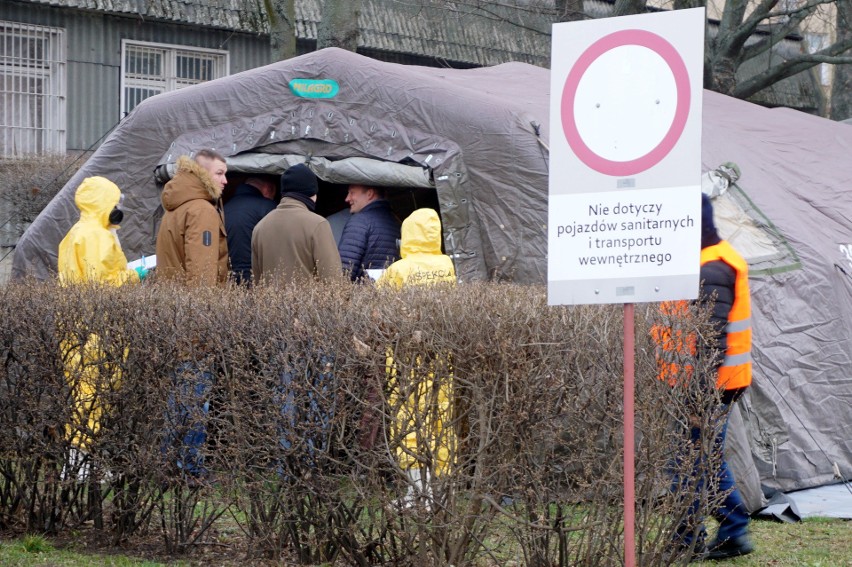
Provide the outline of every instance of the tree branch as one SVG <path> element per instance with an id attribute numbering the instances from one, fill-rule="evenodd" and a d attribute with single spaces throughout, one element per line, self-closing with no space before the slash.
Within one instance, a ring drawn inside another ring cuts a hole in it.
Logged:
<path id="1" fill-rule="evenodd" d="M 745 99 L 752 95 L 769 86 L 822 63 L 837 64 L 852 64 L 852 56 L 838 56 L 849 49 L 848 45 L 843 48 L 843 44 L 836 44 L 817 53 L 803 55 L 773 66 L 764 72 L 737 84 L 730 96 Z"/>
<path id="2" fill-rule="evenodd" d="M 751 45 L 744 46 L 742 52 L 741 60 L 746 60 L 757 56 L 763 53 L 792 33 L 797 32 L 800 28 L 801 23 L 808 17 L 814 13 L 821 2 L 815 2 L 810 5 L 792 14 L 784 24 L 772 27 L 768 36 L 761 36 L 760 40 Z"/>
<path id="3" fill-rule="evenodd" d="M 585 19 L 588 17 L 585 13 L 583 4 L 583 0 L 555 0 L 554 4 L 556 11 L 556 22 L 579 21 Z"/>
<path id="4" fill-rule="evenodd" d="M 763 0 L 754 10 L 735 33 L 742 42 L 741 47 L 745 45 L 745 41 L 750 37 L 761 23 L 772 18 L 787 16 L 796 16 L 789 19 L 795 20 L 798 24 L 815 11 L 817 7 L 821 5 L 834 3 L 837 0 L 809 0 L 800 6 L 790 10 L 773 11 L 777 4 L 777 0 Z M 786 22 L 784 36 L 796 31 L 796 26 L 788 26 Z M 803 15 L 800 17 L 795 15 Z"/>
<path id="5" fill-rule="evenodd" d="M 745 16 L 748 3 L 742 0 L 729 0 L 725 5 L 717 36 L 717 45 L 716 54 L 726 57 L 735 57 L 752 35 L 761 21 L 765 20 L 766 15 L 777 4 L 778 0 L 762 0 L 747 19 Z"/>
<path id="6" fill-rule="evenodd" d="M 706 7 L 706 0 L 674 0 L 674 8 L 675 10 L 695 8 L 702 7 Z"/>
<path id="7" fill-rule="evenodd" d="M 475 7 L 470 5 L 466 5 L 470 8 L 474 8 L 480 13 L 470 12 L 466 12 L 465 15 L 484 18 L 494 21 L 506 23 L 521 29 L 538 33 L 548 37 L 552 35 L 551 29 L 549 27 L 545 30 L 529 26 L 513 20 L 503 15 L 497 13 L 483 6 L 479 6 Z"/>
<path id="8" fill-rule="evenodd" d="M 646 9 L 646 0 L 616 0 L 614 9 L 613 16 L 619 16 L 639 14 L 644 13 Z"/>

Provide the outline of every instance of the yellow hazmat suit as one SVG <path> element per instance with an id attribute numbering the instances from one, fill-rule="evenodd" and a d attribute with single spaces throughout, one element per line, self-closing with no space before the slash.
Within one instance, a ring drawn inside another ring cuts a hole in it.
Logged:
<path id="1" fill-rule="evenodd" d="M 139 281 L 139 276 L 136 271 L 127 267 L 127 260 L 115 235 L 110 229 L 109 217 L 112 210 L 118 205 L 121 195 L 119 188 L 112 182 L 102 177 L 91 177 L 85 179 L 78 188 L 75 197 L 75 202 L 80 212 L 80 219 L 69 231 L 59 245 L 58 260 L 59 282 L 66 283 L 96 282 L 116 285 Z"/>
<path id="2" fill-rule="evenodd" d="M 74 200 L 80 212 L 80 219 L 71 229 L 59 245 L 58 262 L 60 282 L 65 285 L 90 282 L 117 285 L 140 282 L 140 277 L 136 271 L 127 267 L 127 260 L 111 227 L 109 215 L 119 203 L 122 193 L 114 183 L 103 177 L 85 178 L 77 190 Z M 73 395 L 73 410 L 71 421 L 66 427 L 73 444 L 83 450 L 87 450 L 99 429 L 103 408 L 99 393 L 118 384 L 121 372 L 111 364 L 104 363 L 108 358 L 97 334 L 87 334 L 84 340 L 69 335 L 59 343 L 65 366 L 65 375 Z"/>
<path id="3" fill-rule="evenodd" d="M 435 210 L 424 208 L 415 211 L 402 223 L 401 232 L 400 259 L 389 266 L 378 280 L 376 286 L 388 286 L 398 289 L 413 285 L 424 285 L 436 283 L 456 283 L 456 277 L 452 260 L 441 252 L 442 232 L 440 220 Z"/>
<path id="4" fill-rule="evenodd" d="M 450 361 L 439 355 L 429 365 L 424 365 L 421 355 L 414 361 L 407 386 L 401 387 L 393 354 L 389 349 L 387 360 L 387 369 L 390 385 L 390 407 L 399 407 L 394 427 L 396 435 L 403 435 L 397 454 L 401 467 L 409 472 L 424 468 L 429 459 L 435 474 L 445 472 L 450 464 L 455 443 L 455 434 L 444 425 L 451 422 L 452 390 L 452 373 Z M 377 282 L 377 286 L 387 286 L 399 289 L 407 286 L 457 282 L 452 260 L 441 252 L 442 233 L 440 219 L 433 209 L 417 209 L 401 225 L 401 259 L 390 265 Z M 427 476 L 417 472 L 417 481 L 429 482 Z M 435 390 L 436 374 L 445 373 L 444 377 L 437 379 L 438 386 Z M 429 444 L 428 451 L 422 446 L 424 442 Z"/>

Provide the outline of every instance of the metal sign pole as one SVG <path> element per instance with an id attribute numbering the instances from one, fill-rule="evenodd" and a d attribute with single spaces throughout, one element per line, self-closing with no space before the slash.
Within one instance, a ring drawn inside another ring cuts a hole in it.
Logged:
<path id="1" fill-rule="evenodd" d="M 551 42 L 550 152 L 548 194 L 548 305 L 620 304 L 624 305 L 623 462 L 624 486 L 624 566 L 636 566 L 635 440 L 634 435 L 635 352 L 634 313 L 636 303 L 695 299 L 698 294 L 700 228 L 702 79 L 706 9 L 692 9 L 553 24 Z"/>
<path id="2" fill-rule="evenodd" d="M 634 389 L 635 365 L 634 304 L 625 303 L 623 317 L 624 339 L 623 358 L 624 356 L 623 417 L 623 435 L 624 439 L 623 452 L 624 487 L 624 551 L 626 567 L 635 567 L 635 478 L 634 463 L 635 443 L 634 430 Z"/>

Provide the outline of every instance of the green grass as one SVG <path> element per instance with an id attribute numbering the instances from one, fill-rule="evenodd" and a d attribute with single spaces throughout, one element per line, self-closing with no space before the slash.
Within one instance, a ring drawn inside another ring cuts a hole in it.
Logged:
<path id="1" fill-rule="evenodd" d="M 123 567 L 152 567 L 168 565 L 181 565 L 177 563 L 160 563 L 119 555 L 95 554 L 72 550 L 58 549 L 46 538 L 38 535 L 28 535 L 17 539 L 0 541 L 0 565 L 7 567 L 77 567 L 100 566 Z"/>
<path id="2" fill-rule="evenodd" d="M 750 523 L 751 538 L 755 545 L 755 551 L 750 555 L 721 562 L 706 561 L 692 564 L 704 567 L 736 566 L 821 567 L 841 567 L 852 566 L 852 522 L 830 518 L 811 518 L 796 524 L 788 524 L 765 520 L 757 520 Z"/>
<path id="3" fill-rule="evenodd" d="M 829 518 L 812 518 L 796 524 L 787 524 L 764 520 L 751 521 L 750 531 L 757 550 L 751 555 L 722 562 L 703 562 L 690 564 L 702 567 L 759 567 L 852 567 L 852 522 Z M 97 566 L 130 567 L 185 566 L 190 562 L 176 562 L 165 559 L 161 562 L 133 558 L 133 550 L 126 550 L 131 555 L 118 555 L 88 552 L 82 549 L 63 549 L 46 537 L 31 535 L 9 540 L 0 540 L 0 565 L 19 567 L 72 567 Z M 241 551 L 234 550 L 231 557 L 226 551 L 206 558 L 218 565 L 245 565 Z M 189 560 L 198 565 L 199 556 L 191 555 Z"/>
<path id="4" fill-rule="evenodd" d="M 43 536 L 37 535 L 27 535 L 21 539 L 21 547 L 23 551 L 29 554 L 35 554 L 48 552 L 53 550 L 53 546 Z"/>

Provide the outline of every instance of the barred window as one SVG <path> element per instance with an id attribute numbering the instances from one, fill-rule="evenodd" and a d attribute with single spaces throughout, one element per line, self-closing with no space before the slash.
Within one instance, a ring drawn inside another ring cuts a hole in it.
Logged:
<path id="1" fill-rule="evenodd" d="M 228 51 L 194 48 L 182 46 L 149 43 L 124 40 L 122 44 L 122 71 L 121 108 L 123 117 L 145 99 L 160 93 L 168 92 L 228 75 Z"/>
<path id="2" fill-rule="evenodd" d="M 64 153 L 66 149 L 66 117 L 65 112 L 66 80 L 66 56 L 64 30 L 60 29 L 5 21 L 0 21 L 0 157 L 13 157 L 45 153 Z"/>

